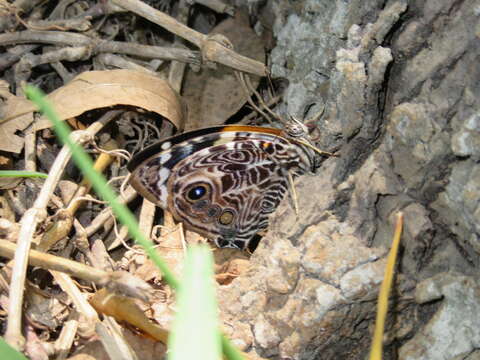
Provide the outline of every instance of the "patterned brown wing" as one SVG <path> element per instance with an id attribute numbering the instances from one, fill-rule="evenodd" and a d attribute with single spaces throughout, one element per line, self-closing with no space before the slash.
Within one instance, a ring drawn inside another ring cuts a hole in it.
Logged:
<path id="1" fill-rule="evenodd" d="M 265 151 L 263 143 L 253 140 L 244 140 L 211 147 L 197 152 L 178 163 L 173 169 L 167 185 L 169 209 L 177 220 L 182 221 L 186 227 L 211 239 L 220 247 L 228 247 L 245 248 L 250 240 L 258 231 L 267 227 L 269 214 L 273 212 L 287 190 L 287 178 L 284 170 L 272 156 Z"/>
<path id="2" fill-rule="evenodd" d="M 189 228 L 215 241 L 218 246 L 244 248 L 256 233 L 267 226 L 269 213 L 273 212 L 287 190 L 288 173 L 297 176 L 315 168 L 315 156 L 312 150 L 277 129 L 237 125 L 202 129 L 179 135 L 155 144 L 138 154 L 130 163 L 128 167 L 132 174 L 130 182 L 138 192 L 159 206 L 173 213 L 176 219 L 183 222 Z"/>

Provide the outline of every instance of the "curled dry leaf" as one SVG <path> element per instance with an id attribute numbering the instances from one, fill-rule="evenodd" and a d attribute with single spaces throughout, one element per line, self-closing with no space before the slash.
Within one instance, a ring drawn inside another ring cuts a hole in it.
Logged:
<path id="1" fill-rule="evenodd" d="M 96 71 L 86 72 L 79 75 L 66 85 L 49 94 L 48 98 L 55 108 L 57 113 L 62 120 L 78 116 L 87 111 L 95 109 L 119 105 L 128 105 L 138 107 L 158 114 L 169 120 L 173 125 L 179 129 L 183 128 L 184 114 L 184 108 L 178 95 L 170 86 L 167 81 L 151 75 L 135 71 L 123 70 Z M 3 139 L 8 139 L 15 136 L 15 131 L 25 129 L 32 121 L 31 114 L 36 108 L 30 101 L 11 95 L 7 99 L 2 111 L 0 121 L 0 134 Z M 23 139 L 21 138 L 20 143 L 16 142 L 12 145 L 7 142 L 0 142 L 0 150 L 19 153 L 23 147 Z M 43 117 L 34 125 L 37 131 L 51 126 L 49 120 Z M 23 116 L 30 115 L 30 120 L 26 121 Z"/>
<path id="2" fill-rule="evenodd" d="M 247 96 L 235 76 L 232 70 L 224 66 L 218 65 L 216 69 L 203 68 L 199 73 L 187 72 L 183 88 L 183 96 L 188 105 L 189 112 L 185 128 L 189 130 L 222 124 L 242 107 L 247 100 Z M 262 41 L 248 24 L 248 15 L 240 11 L 236 11 L 235 17 L 227 19 L 214 28 L 209 35 L 221 34 L 227 37 L 232 44 L 235 51 L 250 58 L 265 62 L 265 51 Z M 257 87 L 259 78 L 255 76 L 251 76 L 253 86 Z"/>

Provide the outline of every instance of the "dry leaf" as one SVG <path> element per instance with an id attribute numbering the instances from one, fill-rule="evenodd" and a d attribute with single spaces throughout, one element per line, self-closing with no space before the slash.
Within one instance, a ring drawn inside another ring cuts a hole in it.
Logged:
<path id="1" fill-rule="evenodd" d="M 24 180 L 23 178 L 19 177 L 0 177 L 0 190 L 8 190 L 16 188 L 20 182 Z"/>
<path id="2" fill-rule="evenodd" d="M 18 237 L 18 230 L 14 231 L 15 227 L 19 227 L 19 224 L 15 222 L 15 214 L 7 199 L 2 195 L 0 195 L 0 238 L 4 238 L 12 242 L 17 241 Z"/>
<path id="3" fill-rule="evenodd" d="M 33 113 L 25 113 L 25 109 L 31 108 L 31 103 L 24 98 L 18 97 L 8 91 L 9 86 L 7 82 L 3 80 L 0 80 L 0 96 L 6 100 L 1 106 L 0 111 L 0 119 L 1 119 L 8 118 L 9 114 L 14 113 L 20 114 L 10 121 L 4 123 L 0 120 L 0 139 L 3 139 L 0 143 L 0 150 L 16 153 L 20 153 L 24 145 L 24 140 L 22 136 L 17 135 L 17 131 L 22 131 L 28 127 L 33 121 Z"/>
<path id="4" fill-rule="evenodd" d="M 12 161 L 12 160 L 10 157 L 4 156 L 0 154 L 0 169 L 2 169 L 6 170 L 11 169 Z"/>
<path id="5" fill-rule="evenodd" d="M 49 94 L 48 98 L 54 107 L 57 113 L 62 120 L 77 116 L 90 110 L 118 105 L 128 105 L 138 107 L 157 113 L 172 122 L 177 128 L 181 129 L 184 121 L 184 108 L 178 95 L 170 86 L 167 81 L 151 75 L 130 70 L 110 70 L 85 72 L 79 75 L 66 85 Z M 15 137 L 15 131 L 25 129 L 31 122 L 32 113 L 36 108 L 30 101 L 13 96 L 9 96 L 2 110 L 0 122 L 0 135 L 3 139 Z M 23 146 L 23 139 L 10 144 L 6 142 L 0 143 L 0 150 L 15 152 L 20 152 Z M 48 128 L 52 124 L 43 116 L 35 125 L 36 130 Z"/>
<path id="6" fill-rule="evenodd" d="M 247 96 L 241 87 L 232 70 L 219 64 L 216 70 L 204 68 L 198 73 L 187 72 L 183 88 L 183 95 L 188 107 L 188 119 L 185 125 L 186 130 L 194 129 L 223 124 L 226 120 L 238 111 L 247 101 Z M 228 18 L 213 29 L 210 35 L 217 34 L 225 35 L 233 45 L 235 51 L 245 56 L 264 62 L 265 58 L 265 50 L 261 40 L 250 27 L 248 23 L 248 15 L 237 10 L 235 18 Z M 258 85 L 259 78 L 251 76 L 253 87 Z"/>
<path id="7" fill-rule="evenodd" d="M 61 119 L 65 119 L 77 116 L 89 110 L 122 104 L 139 107 L 159 114 L 166 118 L 178 128 L 181 128 L 183 117 L 183 111 L 180 98 L 165 80 L 145 73 L 129 70 L 112 70 L 108 71 L 97 71 L 85 72 L 74 78 L 71 82 L 49 94 L 48 98 L 53 104 Z M 36 126 L 37 131 L 51 126 L 50 122 L 43 117 Z"/>
<path id="8" fill-rule="evenodd" d="M 55 297 L 48 297 L 33 287 L 29 287 L 30 291 L 25 294 L 28 301 L 28 306 L 24 314 L 37 323 L 49 328 L 51 330 L 57 328 L 63 321 L 67 315 L 68 311 L 68 306 Z"/>

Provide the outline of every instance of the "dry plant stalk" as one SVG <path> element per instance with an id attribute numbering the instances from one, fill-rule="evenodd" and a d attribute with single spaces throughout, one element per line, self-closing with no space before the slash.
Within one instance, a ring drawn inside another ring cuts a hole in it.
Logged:
<path id="1" fill-rule="evenodd" d="M 136 360 L 138 359 L 135 353 L 123 337 L 121 328 L 112 317 L 106 316 L 103 322 L 98 322 L 96 325 L 96 332 L 99 336 L 103 346 L 107 353 L 110 359 L 127 360 Z"/>
<path id="2" fill-rule="evenodd" d="M 69 234 L 73 224 L 73 218 L 76 212 L 85 200 L 85 195 L 90 191 L 91 185 L 89 181 L 84 178 L 77 189 L 74 196 L 71 200 L 66 209 L 62 209 L 59 211 L 59 215 L 53 226 L 44 233 L 38 245 L 37 249 L 45 252 L 52 248 L 56 243 L 64 238 Z M 101 153 L 95 161 L 94 165 L 94 169 L 99 172 L 103 172 L 111 163 L 113 161 L 113 157 L 107 153 Z M 107 148 L 112 148 L 117 147 L 115 141 L 111 140 L 107 144 Z"/>
<path id="3" fill-rule="evenodd" d="M 62 360 L 66 359 L 71 350 L 77 331 L 79 325 L 78 316 L 74 313 L 63 325 L 58 338 L 55 342 L 54 347 L 57 354 L 56 360 Z"/>
<path id="4" fill-rule="evenodd" d="M 269 75 L 268 68 L 261 62 L 245 57 L 226 47 L 214 38 L 200 33 L 190 28 L 164 13 L 155 9 L 144 3 L 138 0 L 112 0 L 112 3 L 147 19 L 156 24 L 196 45 L 202 52 L 202 56 L 204 60 L 225 65 L 237 70 L 261 76 Z"/>
<path id="5" fill-rule="evenodd" d="M 69 274 L 85 281 L 92 282 L 99 284 L 104 284 L 105 278 L 109 276 L 109 273 L 99 269 L 94 268 L 84 264 L 61 257 L 49 254 L 39 251 L 31 249 L 28 255 L 28 265 L 35 266 L 48 270 L 52 270 Z M 18 248 L 19 247 L 15 244 L 5 240 L 0 240 L 0 256 L 12 259 Z"/>
<path id="6" fill-rule="evenodd" d="M 34 233 L 38 224 L 45 220 L 47 215 L 46 208 L 69 160 L 71 156 L 68 146 L 63 146 L 51 168 L 49 175 L 32 207 L 26 211 L 20 222 L 21 226 L 19 234 L 10 284 L 7 329 L 5 335 L 5 339 L 10 345 L 18 350 L 23 350 L 25 343 L 25 339 L 22 334 L 21 328 L 22 308 L 27 266 L 28 262 L 28 257 Z M 92 140 L 94 135 L 113 119 L 116 113 L 109 112 L 109 116 L 104 116 L 98 121 L 89 126 L 87 130 L 80 130 L 76 131 L 71 134 L 73 140 L 80 144 L 84 144 Z"/>

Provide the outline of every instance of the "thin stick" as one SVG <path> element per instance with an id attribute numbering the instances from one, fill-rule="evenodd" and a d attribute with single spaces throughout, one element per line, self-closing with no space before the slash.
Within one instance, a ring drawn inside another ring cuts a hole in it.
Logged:
<path id="1" fill-rule="evenodd" d="M 81 292 L 70 276 L 62 272 L 51 270 L 49 271 L 53 276 L 55 280 L 65 293 L 67 293 L 69 297 L 72 301 L 76 310 L 85 317 L 86 322 L 85 320 L 82 324 L 85 330 L 86 325 L 88 324 L 92 331 L 92 333 L 96 322 L 99 321 L 97 313 L 87 300 L 87 299 Z"/>
<path id="2" fill-rule="evenodd" d="M 250 95 L 250 91 L 245 81 L 242 73 L 235 70 L 235 74 L 246 95 L 247 99 L 247 102 L 271 124 L 273 123 L 273 122 L 269 115 L 266 113 L 254 103 Z"/>
<path id="3" fill-rule="evenodd" d="M 248 75 L 242 73 L 241 76 L 247 87 L 250 91 L 254 93 L 254 94 L 258 100 L 259 104 L 274 118 L 279 121 L 283 123 L 284 122 L 282 118 L 277 114 L 274 112 L 267 106 L 262 97 L 258 92 L 253 86 Z"/>
<path id="4" fill-rule="evenodd" d="M 108 219 L 112 218 L 113 216 L 111 209 L 108 207 L 102 210 L 91 222 L 89 226 L 85 227 L 86 235 L 88 237 L 92 235 L 102 227 Z M 123 197 L 122 195 L 118 196 L 118 201 L 123 204 L 127 204 L 128 203 L 137 197 L 136 191 L 129 185 L 123 193 Z"/>
<path id="5" fill-rule="evenodd" d="M 180 94 L 186 67 L 185 63 L 178 62 L 173 60 L 170 66 L 168 80 L 170 84 L 177 93 Z M 185 0 L 181 0 L 178 6 L 179 10 L 177 17 L 179 23 L 186 24 L 188 23 L 188 15 L 190 11 L 190 6 L 189 2 Z M 181 37 L 176 36 L 174 40 L 174 46 L 181 47 L 183 42 Z"/>
<path id="6" fill-rule="evenodd" d="M 76 313 L 72 317 L 63 324 L 62 329 L 58 338 L 55 342 L 55 349 L 58 353 L 58 354 L 55 360 L 62 360 L 67 359 L 68 355 L 71 351 L 71 348 L 74 342 L 77 331 L 79 324 Z"/>
<path id="7" fill-rule="evenodd" d="M 169 60 L 175 60 L 199 65 L 201 63 L 200 54 L 196 51 L 166 47 L 155 46 L 116 41 L 99 41 L 82 34 L 70 32 L 52 31 L 36 31 L 26 30 L 26 31 L 7 33 L 0 33 L 0 46 L 30 43 L 37 43 L 57 45 L 65 47 L 69 46 L 77 49 L 76 52 L 81 52 L 82 48 L 92 54 L 109 53 L 114 53 L 138 56 L 146 58 Z M 43 62 L 46 57 L 40 57 L 34 56 L 36 66 Z"/>
<path id="8" fill-rule="evenodd" d="M 92 267 L 84 264 L 61 257 L 34 250 L 30 250 L 27 259 L 29 265 L 39 267 L 48 270 L 53 270 L 69 274 L 83 280 L 99 284 L 103 284 L 104 279 L 108 276 L 107 272 Z M 11 259 L 19 248 L 19 246 L 8 241 L 0 239 L 0 256 Z"/>
<path id="9" fill-rule="evenodd" d="M 33 126 L 29 126 L 26 131 L 25 140 L 25 147 L 24 145 L 25 153 L 25 170 L 33 172 L 36 172 L 36 134 Z M 32 114 L 28 116 L 33 116 Z"/>
<path id="10" fill-rule="evenodd" d="M 203 59 L 208 61 L 217 62 L 243 72 L 246 72 L 265 77 L 268 73 L 268 69 L 264 64 L 260 62 L 241 55 L 230 49 L 229 49 L 213 39 L 190 28 L 164 13 L 161 12 L 138 0 L 112 0 L 113 3 L 140 16 L 141 16 L 175 34 L 194 44 L 201 49 Z"/>
<path id="11" fill-rule="evenodd" d="M 47 216 L 46 207 L 62 175 L 71 156 L 68 146 L 64 146 L 58 155 L 50 170 L 49 175 L 44 184 L 32 208 L 27 210 L 21 220 L 21 226 L 18 239 L 18 246 L 15 253 L 14 263 L 10 285 L 7 329 L 5 335 L 5 339 L 10 345 L 18 350 L 23 350 L 25 340 L 21 331 L 21 323 L 24 288 L 28 259 L 28 255 L 33 237 L 35 231 L 38 223 L 42 222 Z M 88 129 L 75 132 L 73 136 L 74 142 L 83 144 L 89 141 L 94 135 L 98 131 L 114 117 L 104 117 L 101 120 L 92 124 Z"/>

